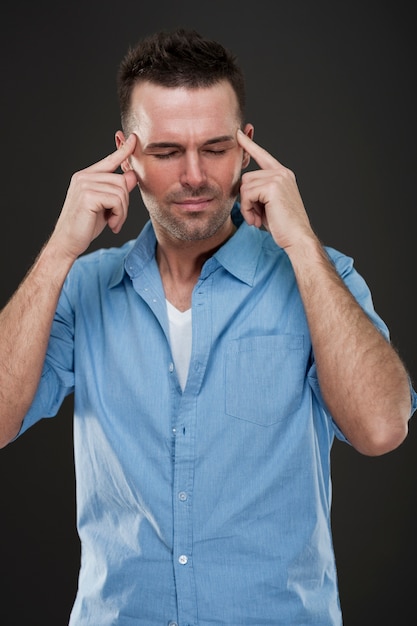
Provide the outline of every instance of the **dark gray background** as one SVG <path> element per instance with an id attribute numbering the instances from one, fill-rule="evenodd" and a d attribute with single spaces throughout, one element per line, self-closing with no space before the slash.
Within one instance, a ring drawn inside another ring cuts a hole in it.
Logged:
<path id="1" fill-rule="evenodd" d="M 248 86 L 248 120 L 255 124 L 255 139 L 295 172 L 312 223 L 323 242 L 350 254 L 372 290 L 375 306 L 387 324 L 413 379 L 417 379 L 414 228 L 416 165 L 415 25 L 411 2 L 365 3 L 255 1 L 249 6 L 227 1 L 182 1 L 15 3 L 2 6 L 0 26 L 1 64 L 1 249 L 0 306 L 4 305 L 34 260 L 57 218 L 72 173 L 114 150 L 114 133 L 119 127 L 115 80 L 118 63 L 128 46 L 155 29 L 190 26 L 234 49 L 244 67 Z M 57 419 L 43 421 L 0 453 L 0 623 L 4 626 L 25 625 L 65 626 L 76 589 L 80 550 L 75 529 L 75 496 L 72 450 L 72 399 L 67 399 Z M 399 626 L 413 623 L 417 516 L 413 502 L 416 485 L 417 429 L 412 421 L 408 439 L 398 450 L 379 458 L 366 458 L 338 442 L 333 449 L 333 529 L 345 626 Z M 116 245 L 136 235 L 146 216 L 135 191 L 127 223 L 119 237 L 106 232 L 92 247 Z"/>

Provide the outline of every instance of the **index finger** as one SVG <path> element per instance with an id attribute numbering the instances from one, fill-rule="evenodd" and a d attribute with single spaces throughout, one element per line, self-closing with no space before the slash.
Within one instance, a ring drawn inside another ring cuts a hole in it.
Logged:
<path id="1" fill-rule="evenodd" d="M 237 130 L 237 140 L 241 147 L 254 159 L 261 169 L 271 169 L 281 165 L 279 161 L 274 158 L 270 153 L 256 143 L 240 129 Z"/>
<path id="2" fill-rule="evenodd" d="M 110 173 L 115 171 L 133 152 L 135 148 L 137 138 L 134 132 L 132 133 L 120 147 L 110 154 L 86 169 L 87 171 L 106 172 Z"/>

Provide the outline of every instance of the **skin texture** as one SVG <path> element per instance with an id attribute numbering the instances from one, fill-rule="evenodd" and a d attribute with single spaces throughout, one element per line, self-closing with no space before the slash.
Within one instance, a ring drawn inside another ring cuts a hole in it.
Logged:
<path id="1" fill-rule="evenodd" d="M 334 418 L 354 446 L 363 454 L 382 454 L 398 446 L 406 436 L 410 409 L 410 396 L 407 374 L 396 352 L 374 327 L 339 278 L 312 229 L 293 173 L 253 141 L 253 125 L 247 124 L 241 132 L 236 97 L 229 84 L 223 81 L 209 88 L 188 90 L 180 88 L 170 89 L 147 83 L 136 86 L 132 96 L 129 137 L 119 130 L 116 134 L 116 152 L 73 176 L 62 211 L 52 234 L 31 271 L 0 316 L 0 442 L 3 446 L 16 434 L 37 388 L 54 313 L 63 282 L 74 261 L 107 225 L 117 234 L 127 217 L 130 191 L 138 185 L 153 224 L 157 239 L 157 259 L 166 296 L 180 311 L 189 308 L 193 289 L 205 260 L 235 232 L 229 212 L 239 191 L 243 217 L 251 226 L 268 228 L 276 243 L 286 251 L 293 267 L 308 320 L 323 396 Z M 241 174 L 251 158 L 260 166 L 257 170 Z M 123 173 L 114 173 L 120 165 Z"/>

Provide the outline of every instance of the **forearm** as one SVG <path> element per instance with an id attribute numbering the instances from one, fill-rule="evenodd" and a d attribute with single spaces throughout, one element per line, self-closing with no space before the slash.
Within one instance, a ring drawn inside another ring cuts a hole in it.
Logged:
<path id="1" fill-rule="evenodd" d="M 40 380 L 51 328 L 60 293 L 67 274 L 76 258 L 87 250 L 92 240 L 96 238 L 107 225 L 116 233 L 120 231 L 127 215 L 130 191 L 137 185 L 137 176 L 130 168 L 123 174 L 113 172 L 129 159 L 136 146 L 136 134 L 131 134 L 129 138 L 120 145 L 119 149 L 91 166 L 73 174 L 62 210 L 52 235 L 39 256 L 34 266 L 13 297 L 0 314 L 0 447 L 6 445 L 17 433 L 24 417 L 33 400 Z"/>
<path id="2" fill-rule="evenodd" d="M 310 237 L 303 241 L 302 245 L 290 247 L 287 251 L 294 269 L 307 316 L 322 394 L 328 408 L 336 422 L 353 445 L 364 454 L 381 454 L 398 446 L 406 436 L 408 419 L 410 414 L 410 393 L 407 373 L 397 353 L 364 312 L 344 284 L 317 239 Z"/>
<path id="3" fill-rule="evenodd" d="M 53 241 L 49 241 L 43 249 L 33 267 L 11 299 L 0 314 L 0 446 L 6 445 L 19 431 L 22 421 L 35 395 L 42 371 L 52 323 L 58 300 L 65 278 L 72 264 L 72 260 L 61 256 Z"/>
<path id="4" fill-rule="evenodd" d="M 353 445 L 362 452 L 368 454 L 381 454 L 398 446 L 406 436 L 408 420 L 411 412 L 411 397 L 408 376 L 396 352 L 371 322 L 342 281 L 313 232 L 298 188 L 295 175 L 245 134 L 238 130 L 237 139 L 242 148 L 255 159 L 261 169 L 243 174 L 240 189 L 242 215 L 250 225 L 265 226 L 277 244 L 286 251 L 294 269 L 308 321 L 322 395 L 333 417 Z"/>

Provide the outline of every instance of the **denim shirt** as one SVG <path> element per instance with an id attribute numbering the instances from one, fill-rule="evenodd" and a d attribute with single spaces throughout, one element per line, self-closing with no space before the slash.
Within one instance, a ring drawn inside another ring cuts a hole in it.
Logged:
<path id="1" fill-rule="evenodd" d="M 325 407 L 320 392 L 305 313 L 289 259 L 268 234 L 242 222 L 234 236 L 205 263 L 192 295 L 192 352 L 187 382 L 183 392 L 178 382 L 170 348 L 166 302 L 155 256 L 156 237 L 149 222 L 136 241 L 117 248 L 97 251 L 79 258 L 70 272 L 59 301 L 39 390 L 20 432 L 42 418 L 56 415 L 65 396 L 74 391 L 74 436 L 77 500 L 77 525 L 82 547 L 79 588 L 70 620 L 71 626 L 180 626 L 338 625 L 342 623 L 330 526 L 331 485 L 330 452 L 334 436 L 344 439 Z M 326 248 L 342 278 L 379 329 L 388 337 L 387 327 L 374 312 L 370 292 L 348 257 Z"/>

